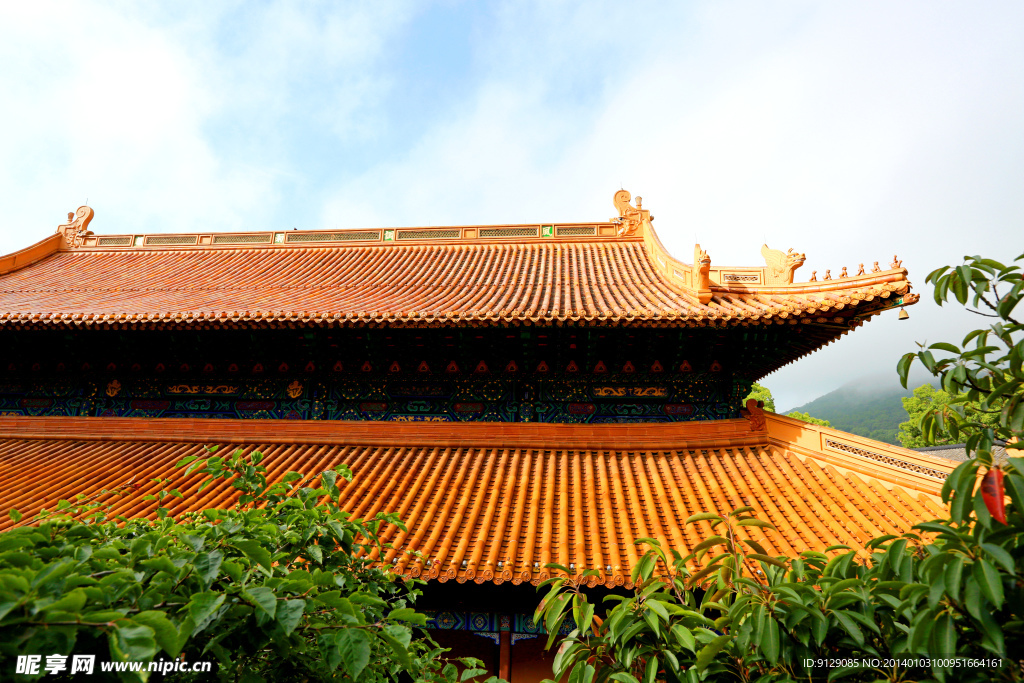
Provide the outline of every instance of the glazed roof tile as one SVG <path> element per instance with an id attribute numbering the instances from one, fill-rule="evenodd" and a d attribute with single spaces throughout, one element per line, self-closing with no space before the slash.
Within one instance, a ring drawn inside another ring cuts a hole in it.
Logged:
<path id="1" fill-rule="evenodd" d="M 264 453 L 269 480 L 280 480 L 288 470 L 312 475 L 346 463 L 355 476 L 342 490 L 342 506 L 359 518 L 392 511 L 408 524 L 408 533 L 389 527 L 384 538 L 396 548 L 379 560 L 406 574 L 444 581 L 538 582 L 547 577 L 546 562 L 599 570 L 595 583 L 625 585 L 640 553 L 632 540 L 651 536 L 684 553 L 711 533 L 706 521 L 686 527 L 685 518 L 699 511 L 725 512 L 746 504 L 778 528 L 778 533 L 743 530 L 773 553 L 794 555 L 804 550 L 842 543 L 861 550 L 871 536 L 903 532 L 919 521 L 941 514 L 938 489 L 952 468 L 948 462 L 829 429 L 767 414 L 765 428 L 754 431 L 746 420 L 660 425 L 606 425 L 323 423 L 294 424 L 287 421 L 96 418 L 0 418 L 0 513 L 16 507 L 27 517 L 79 492 L 90 495 L 134 481 L 142 487 L 127 497 L 106 496 L 116 514 L 153 517 L 155 503 L 142 498 L 160 487 L 151 480 L 168 476 L 185 497 L 170 504 L 172 514 L 230 504 L 239 492 L 221 481 L 199 492 L 200 476 L 183 479 L 175 464 L 186 455 L 203 455 L 206 443 Z M 15 524 L 3 514 L 0 530 Z M 398 550 L 419 550 L 419 560 Z"/>
<path id="2" fill-rule="evenodd" d="M 807 323 L 851 327 L 887 308 L 916 301 L 899 261 L 882 270 L 834 280 L 792 284 L 792 271 L 774 267 L 790 256 L 763 248 L 768 266 L 740 268 L 714 266 L 699 246 L 694 260 L 707 259 L 706 278 L 697 266 L 675 260 L 662 248 L 646 212 L 634 208 L 615 199 L 622 215 L 612 222 L 542 225 L 164 235 L 95 235 L 87 229 L 93 212 L 85 206 L 57 234 L 25 250 L 0 259 L 0 324 L 156 326 L 197 323 L 212 326 L 246 326 L 266 324 L 447 325 L 515 323 L 520 322 L 690 326 Z"/>

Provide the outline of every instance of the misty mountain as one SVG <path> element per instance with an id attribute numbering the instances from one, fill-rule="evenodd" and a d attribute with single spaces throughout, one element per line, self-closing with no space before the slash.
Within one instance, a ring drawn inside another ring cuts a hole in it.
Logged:
<path id="1" fill-rule="evenodd" d="M 892 381 L 891 375 L 884 378 L 871 378 L 850 383 L 801 406 L 780 412 L 784 414 L 793 411 L 805 412 L 814 417 L 828 420 L 837 429 L 899 446 L 897 438 L 898 425 L 908 419 L 900 399 L 912 395 L 912 388 L 918 385 L 911 381 L 907 390 Z"/>

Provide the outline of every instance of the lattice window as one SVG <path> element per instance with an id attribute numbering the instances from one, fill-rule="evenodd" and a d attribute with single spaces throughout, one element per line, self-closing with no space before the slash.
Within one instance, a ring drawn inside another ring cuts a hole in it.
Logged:
<path id="1" fill-rule="evenodd" d="M 920 465 L 895 458 L 829 439 L 825 439 L 825 444 L 827 448 L 864 457 L 906 470 L 915 472 L 939 479 L 946 479 L 948 475 L 940 471 Z"/>
<path id="2" fill-rule="evenodd" d="M 760 276 L 755 274 L 750 275 L 731 273 L 727 273 L 722 276 L 725 281 L 736 282 L 743 282 L 758 283 L 760 280 Z"/>
<path id="3" fill-rule="evenodd" d="M 122 237 L 100 237 L 98 240 L 98 246 L 131 246 L 132 242 L 132 236 L 124 236 Z"/>
<path id="4" fill-rule="evenodd" d="M 457 229 L 426 229 L 422 230 L 398 230 L 396 237 L 399 240 L 422 239 L 435 239 L 440 238 L 444 239 L 459 238 L 461 235 L 461 231 Z"/>
<path id="5" fill-rule="evenodd" d="M 493 238 L 498 237 L 538 237 L 538 228 L 516 227 L 514 228 L 482 228 L 479 232 L 480 237 L 484 238 L 489 237 Z"/>
<path id="6" fill-rule="evenodd" d="M 148 236 L 145 240 L 145 245 L 193 245 L 198 243 L 198 235 L 174 235 L 172 236 Z"/>
<path id="7" fill-rule="evenodd" d="M 297 242 L 345 241 L 356 241 L 371 240 L 376 241 L 380 239 L 380 231 L 376 230 L 366 230 L 364 231 L 350 231 L 328 232 L 304 233 L 288 233 L 286 239 L 288 243 Z"/>
<path id="8" fill-rule="evenodd" d="M 585 227 L 558 227 L 556 230 L 557 236 L 592 236 L 597 234 L 597 228 L 594 226 L 589 226 Z"/>
<path id="9" fill-rule="evenodd" d="M 271 243 L 273 236 L 269 233 L 264 234 L 221 235 L 214 236 L 213 241 L 214 244 L 236 244 L 259 243 Z"/>

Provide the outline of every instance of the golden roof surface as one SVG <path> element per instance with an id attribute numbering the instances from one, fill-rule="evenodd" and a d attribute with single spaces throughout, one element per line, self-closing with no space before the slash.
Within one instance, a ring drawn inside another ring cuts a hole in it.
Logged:
<path id="1" fill-rule="evenodd" d="M 937 493 L 955 463 L 768 413 L 745 419 L 665 424 L 567 425 L 484 423 L 344 423 L 261 420 L 0 417 L 0 513 L 15 507 L 28 518 L 42 508 L 53 510 L 60 499 L 138 483 L 140 489 L 125 497 L 105 496 L 116 515 L 153 516 L 156 502 L 142 499 L 160 487 L 151 480 L 168 476 L 185 496 L 170 503 L 173 514 L 231 504 L 238 492 L 222 481 L 199 492 L 199 475 L 184 479 L 175 464 L 186 455 L 203 455 L 206 444 L 263 452 L 269 480 L 280 480 L 288 470 L 312 475 L 345 463 L 353 470 L 353 480 L 342 487 L 342 506 L 359 518 L 392 511 L 408 524 L 408 533 L 391 528 L 384 536 L 395 548 L 380 560 L 405 574 L 440 580 L 537 583 L 547 577 L 546 563 L 600 570 L 594 584 L 629 585 L 629 573 L 642 552 L 632 541 L 651 536 L 684 553 L 712 533 L 706 522 L 686 527 L 685 518 L 699 511 L 725 512 L 749 504 L 779 532 L 743 529 L 772 553 L 788 555 L 841 543 L 859 549 L 874 535 L 903 532 L 916 523 L 942 514 Z M 15 524 L 3 514 L 0 531 Z"/>

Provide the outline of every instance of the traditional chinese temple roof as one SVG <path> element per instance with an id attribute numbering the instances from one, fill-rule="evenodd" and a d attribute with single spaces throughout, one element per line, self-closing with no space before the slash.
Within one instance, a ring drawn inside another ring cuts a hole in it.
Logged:
<path id="1" fill-rule="evenodd" d="M 382 511 L 397 512 L 410 531 L 389 530 L 385 537 L 398 549 L 420 551 L 422 560 L 392 551 L 382 560 L 404 573 L 442 580 L 535 583 L 547 577 L 546 562 L 600 570 L 599 584 L 625 585 L 640 553 L 632 540 L 651 536 L 684 553 L 712 533 L 706 523 L 684 527 L 687 516 L 702 511 L 724 512 L 749 504 L 779 532 L 742 529 L 771 552 L 790 555 L 839 543 L 860 549 L 871 536 L 903 532 L 913 524 L 941 514 L 940 487 L 955 463 L 849 434 L 754 410 L 751 419 L 666 424 L 568 425 L 473 423 L 332 423 L 264 420 L 0 417 L 0 509 L 17 508 L 27 517 L 79 492 L 88 495 L 134 483 L 140 487 L 127 496 L 98 496 L 112 504 L 114 514 L 153 516 L 155 503 L 142 498 L 160 488 L 154 478 L 170 477 L 185 497 L 170 504 L 172 513 L 229 505 L 238 491 L 221 481 L 199 492 L 199 475 L 183 480 L 174 464 L 187 455 L 203 455 L 206 443 L 264 453 L 269 479 L 280 480 L 288 470 L 312 474 L 347 463 L 355 476 L 342 492 L 343 506 L 359 518 Z M 0 531 L 15 524 L 3 515 Z"/>
<path id="2" fill-rule="evenodd" d="M 453 326 L 529 323 L 693 327 L 804 324 L 817 327 L 816 348 L 883 310 L 917 301 L 899 261 L 848 276 L 844 267 L 840 278 L 793 283 L 793 276 L 805 256 L 762 247 L 765 267 L 729 267 L 715 265 L 698 244 L 692 265 L 669 256 L 654 232 L 649 211 L 630 204 L 630 193 L 621 191 L 614 197 L 619 216 L 609 221 L 580 223 L 277 232 L 95 235 L 89 230 L 93 209 L 82 206 L 54 235 L 24 250 L 0 258 L 0 325 L 43 327 L 161 327 L 185 324 L 200 328 L 305 325 Z"/>

